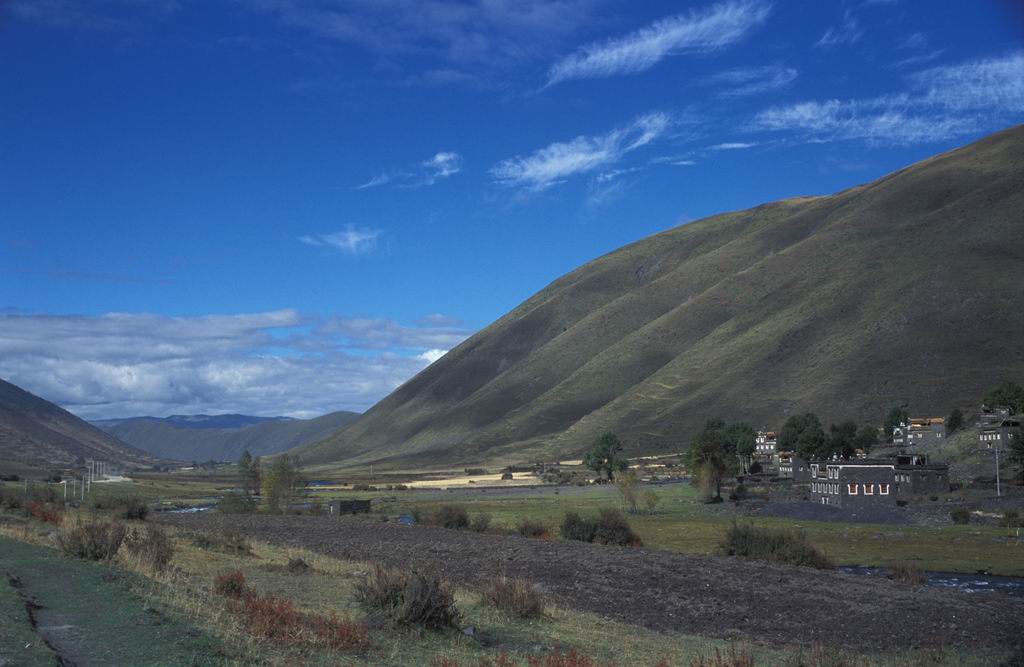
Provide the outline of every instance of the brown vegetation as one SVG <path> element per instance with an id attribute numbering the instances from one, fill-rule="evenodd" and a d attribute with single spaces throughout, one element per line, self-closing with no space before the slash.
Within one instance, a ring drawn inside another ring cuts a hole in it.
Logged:
<path id="1" fill-rule="evenodd" d="M 545 609 L 546 603 L 543 595 L 533 588 L 529 581 L 523 579 L 498 576 L 489 581 L 482 591 L 482 598 L 484 602 L 512 616 L 523 618 L 530 618 L 543 616 Z"/>
<path id="2" fill-rule="evenodd" d="M 118 522 L 80 521 L 75 524 L 62 530 L 58 538 L 58 545 L 64 554 L 72 557 L 90 560 L 111 560 L 116 556 L 127 534 L 126 526 Z"/>
<path id="3" fill-rule="evenodd" d="M 417 572 L 406 572 L 377 565 L 371 575 L 356 585 L 354 597 L 371 619 L 381 625 L 392 627 L 420 627 L 433 630 L 444 630 L 456 626 L 461 618 L 450 589 L 435 577 L 429 577 Z"/>
<path id="4" fill-rule="evenodd" d="M 726 533 L 721 546 L 721 551 L 726 555 L 821 569 L 830 569 L 834 566 L 827 557 L 806 541 L 806 535 L 802 531 L 768 528 L 734 521 Z"/>

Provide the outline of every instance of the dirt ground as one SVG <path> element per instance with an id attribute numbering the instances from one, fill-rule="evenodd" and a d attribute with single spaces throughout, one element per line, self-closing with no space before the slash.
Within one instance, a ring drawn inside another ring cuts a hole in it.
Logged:
<path id="1" fill-rule="evenodd" d="M 857 651 L 878 651 L 942 645 L 1011 645 L 1022 641 L 1019 620 L 1024 612 L 1024 601 L 997 595 L 980 595 L 907 585 L 835 572 L 643 549 L 631 549 L 556 540 L 537 540 L 421 526 L 403 526 L 360 517 L 246 516 L 210 514 L 166 515 L 158 520 L 190 529 L 241 533 L 276 544 L 301 547 L 340 558 L 373 561 L 436 573 L 458 584 L 473 586 L 499 573 L 527 578 L 556 598 L 560 604 L 651 629 L 730 639 L 748 639 L 769 644 L 822 644 Z"/>

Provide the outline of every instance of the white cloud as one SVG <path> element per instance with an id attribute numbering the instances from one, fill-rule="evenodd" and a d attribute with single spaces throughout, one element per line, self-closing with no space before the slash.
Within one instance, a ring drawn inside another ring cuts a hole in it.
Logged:
<path id="1" fill-rule="evenodd" d="M 344 230 L 333 233 L 301 236 L 297 240 L 309 245 L 336 248 L 348 254 L 365 254 L 375 249 L 377 242 L 383 231 L 378 229 L 356 227 L 350 224 Z"/>
<path id="2" fill-rule="evenodd" d="M 784 67 L 780 65 L 770 65 L 766 66 L 735 69 L 722 72 L 708 78 L 702 82 L 708 85 L 722 88 L 713 93 L 719 97 L 737 97 L 753 95 L 782 89 L 791 85 L 798 76 L 798 72 L 795 68 Z"/>
<path id="3" fill-rule="evenodd" d="M 627 154 L 659 139 L 669 130 L 673 123 L 672 118 L 665 113 L 655 112 L 639 116 L 628 124 L 602 135 L 577 137 L 571 141 L 554 143 L 525 157 L 515 157 L 500 162 L 491 169 L 491 173 L 498 182 L 535 191 L 541 191 L 575 175 L 589 172 L 612 165 L 620 160 Z"/>
<path id="4" fill-rule="evenodd" d="M 389 183 L 398 187 L 413 188 L 432 185 L 440 180 L 451 177 L 461 171 L 463 164 L 463 158 L 459 153 L 452 151 L 439 151 L 433 156 L 414 165 L 405 168 L 382 173 L 373 177 L 366 182 L 355 187 L 355 189 L 367 189 L 384 185 Z"/>
<path id="5" fill-rule="evenodd" d="M 758 145 L 756 142 L 727 142 L 714 145 L 708 147 L 709 150 L 719 151 L 728 150 L 740 150 L 754 147 Z"/>
<path id="6" fill-rule="evenodd" d="M 420 354 L 417 358 L 421 359 L 429 364 L 433 363 L 442 357 L 447 353 L 447 350 L 437 349 L 430 349 Z"/>
<path id="7" fill-rule="evenodd" d="M 815 141 L 862 140 L 872 144 L 899 145 L 946 140 L 967 134 L 1000 127 L 1010 122 L 1019 122 L 1024 112 L 1024 51 L 1005 56 L 931 68 L 910 76 L 908 92 L 866 99 L 810 101 L 763 110 L 755 118 L 751 129 L 795 132 Z"/>
<path id="8" fill-rule="evenodd" d="M 264 313 L 175 318 L 143 314 L 110 314 L 97 316 L 0 314 L 0 377 L 88 418 L 227 412 L 308 417 L 340 409 L 365 410 L 467 336 L 469 332 L 457 326 L 405 326 L 392 320 L 306 317 L 291 309 Z"/>
<path id="9" fill-rule="evenodd" d="M 855 18 L 848 9 L 844 14 L 843 22 L 841 26 L 837 28 L 829 28 L 814 46 L 818 47 L 830 47 L 845 44 L 852 44 L 858 41 L 863 36 L 864 32 L 856 18 Z"/>
<path id="10" fill-rule="evenodd" d="M 443 151 L 437 153 L 431 158 L 421 163 L 421 166 L 425 173 L 426 184 L 431 184 L 439 179 L 448 177 L 458 173 L 461 170 L 463 161 L 462 156 L 454 152 L 447 152 Z"/>
<path id="11" fill-rule="evenodd" d="M 733 0 L 714 5 L 704 9 L 666 18 L 622 37 L 587 45 L 556 63 L 549 69 L 547 86 L 574 79 L 599 78 L 646 71 L 668 56 L 689 52 L 705 52 L 728 46 L 741 40 L 753 29 L 765 21 L 770 11 L 770 4 L 757 0 Z"/>
<path id="12" fill-rule="evenodd" d="M 366 189 L 380 186 L 388 183 L 391 179 L 387 173 L 383 173 L 372 177 L 366 182 L 357 186 L 356 189 Z"/>

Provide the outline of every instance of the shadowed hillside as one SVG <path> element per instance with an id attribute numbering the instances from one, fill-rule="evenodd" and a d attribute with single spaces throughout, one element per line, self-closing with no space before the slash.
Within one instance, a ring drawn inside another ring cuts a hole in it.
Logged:
<path id="1" fill-rule="evenodd" d="M 1002 379 L 1024 376 L 1024 212 L 1024 125 L 832 196 L 794 198 L 687 224 L 642 240 L 593 261 L 559 279 L 401 386 L 348 428 L 297 452 L 305 462 L 433 464 L 549 459 L 581 453 L 601 430 L 617 431 L 631 452 L 678 451 L 709 415 L 778 427 L 789 414 L 813 409 L 826 421 L 850 418 L 878 422 L 890 404 L 908 401 L 915 413 L 945 414 L 951 406 L 969 404 Z"/>
<path id="2" fill-rule="evenodd" d="M 132 445 L 158 456 L 188 461 L 235 460 L 247 449 L 253 456 L 273 454 L 322 439 L 360 416 L 354 412 L 338 411 L 312 419 L 265 418 L 242 415 L 177 415 L 166 418 L 140 417 L 121 419 L 97 420 L 95 425 Z"/>
<path id="3" fill-rule="evenodd" d="M 0 458 L 45 466 L 74 464 L 79 457 L 128 465 L 142 465 L 156 463 L 156 458 L 130 446 L 61 408 L 10 383 L 0 380 Z"/>

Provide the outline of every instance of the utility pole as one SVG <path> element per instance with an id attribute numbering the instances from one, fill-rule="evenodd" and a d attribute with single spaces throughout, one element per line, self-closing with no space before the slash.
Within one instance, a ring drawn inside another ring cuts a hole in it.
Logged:
<path id="1" fill-rule="evenodd" d="M 997 446 L 994 450 L 995 454 L 996 472 L 997 497 L 1001 496 L 1000 464 L 1000 454 L 1002 450 Z"/>

